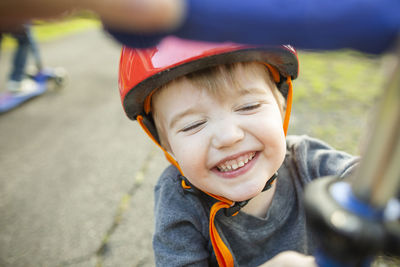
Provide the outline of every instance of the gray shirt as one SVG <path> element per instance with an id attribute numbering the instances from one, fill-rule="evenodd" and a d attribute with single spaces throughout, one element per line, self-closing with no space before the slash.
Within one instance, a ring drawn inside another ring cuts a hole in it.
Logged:
<path id="1" fill-rule="evenodd" d="M 322 141 L 305 136 L 287 136 L 287 150 L 284 162 L 278 171 L 278 179 L 274 186 L 277 187 L 271 204 L 265 218 L 260 218 L 241 212 L 237 216 L 230 217 L 225 216 L 223 211 L 219 211 L 215 219 L 215 224 L 224 242 L 230 249 L 234 258 L 235 266 L 258 266 L 282 251 L 291 250 L 306 254 L 312 254 L 314 247 L 313 236 L 307 227 L 302 200 L 303 191 L 306 184 L 319 177 L 333 175 L 344 177 L 353 170 L 358 159 L 346 153 L 335 150 Z M 217 266 L 216 260 L 209 236 L 209 212 L 212 205 L 216 200 L 204 194 L 193 194 L 182 189 L 178 170 L 171 165 L 161 175 L 155 189 L 155 233 L 153 239 L 153 246 L 157 266 Z"/>

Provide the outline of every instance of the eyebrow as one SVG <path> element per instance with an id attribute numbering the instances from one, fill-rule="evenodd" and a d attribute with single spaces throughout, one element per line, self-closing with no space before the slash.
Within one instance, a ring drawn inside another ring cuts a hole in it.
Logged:
<path id="1" fill-rule="evenodd" d="M 169 126 L 169 129 L 172 129 L 179 120 L 188 115 L 196 113 L 196 109 L 194 108 L 191 108 L 187 109 L 182 112 L 181 112 L 174 116 L 168 126 Z"/>
<path id="2" fill-rule="evenodd" d="M 266 91 L 265 88 L 253 87 L 247 87 L 249 88 L 244 87 L 243 89 L 243 87 L 239 89 L 237 93 L 241 96 L 251 93 L 252 94 L 265 94 Z"/>

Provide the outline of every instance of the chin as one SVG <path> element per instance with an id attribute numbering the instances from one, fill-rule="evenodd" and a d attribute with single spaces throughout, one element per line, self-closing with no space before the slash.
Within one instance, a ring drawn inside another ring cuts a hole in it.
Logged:
<path id="1" fill-rule="evenodd" d="M 234 194 L 229 194 L 233 197 L 229 198 L 228 196 L 228 200 L 229 199 L 236 202 L 245 201 L 253 198 L 262 192 L 263 187 L 264 189 L 264 184 L 261 188 L 257 187 L 253 188 L 243 191 L 243 189 Z"/>

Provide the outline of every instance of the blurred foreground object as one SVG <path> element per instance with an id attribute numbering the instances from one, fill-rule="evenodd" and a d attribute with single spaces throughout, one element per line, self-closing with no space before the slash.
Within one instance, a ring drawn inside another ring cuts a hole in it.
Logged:
<path id="1" fill-rule="evenodd" d="M 10 31 L 33 19 L 55 19 L 69 15 L 79 11 L 88 10 L 97 14 L 101 19 L 105 23 L 111 27 L 123 30 L 127 30 L 139 32 L 171 30 L 180 24 L 184 10 L 183 0 L 119 0 L 107 1 L 85 0 L 80 1 L 60 0 L 55 1 L 47 0 L 24 0 L 20 1 L 10 0 L 2 0 L 0 3 L 0 31 Z"/>
<path id="2" fill-rule="evenodd" d="M 246 1 L 234 0 L 187 0 L 186 5 L 186 16 L 181 26 L 172 31 L 153 34 L 135 34 L 134 28 L 129 32 L 123 31 L 106 24 L 106 27 L 115 38 L 124 44 L 133 47 L 140 47 L 153 46 L 166 35 L 174 35 L 181 38 L 207 41 L 212 42 L 231 41 L 237 43 L 278 45 L 285 43 L 291 44 L 298 49 L 318 49 L 327 50 L 349 48 L 369 53 L 380 53 L 391 48 L 400 31 L 400 0 L 350 0 L 346 1 L 310 0 L 297 1 L 291 0 L 250 0 Z"/>
<path id="3" fill-rule="evenodd" d="M 234 0 L 125 0 L 103 1 L 87 0 L 77 1 L 61 0 L 57 1 L 45 0 L 24 0 L 20 1 L 8 0 L 1 0 L 0 5 L 0 31 L 9 30 L 32 19 L 47 19 L 61 17 L 78 11 L 87 10 L 94 12 L 99 16 L 106 28 L 119 42 L 132 47 L 147 47 L 156 45 L 162 38 L 168 35 L 174 35 L 181 38 L 214 42 L 231 41 L 238 43 L 278 45 L 284 43 L 289 43 L 300 49 L 320 49 L 327 50 L 349 48 L 369 53 L 380 53 L 390 48 L 400 31 L 400 0 L 350 0 L 346 1 L 312 0 L 295 1 L 291 0 L 250 0 L 246 1 Z"/>
<path id="4" fill-rule="evenodd" d="M 369 266 L 374 257 L 380 253 L 400 256 L 400 206 L 398 197 L 400 192 L 400 167 L 399 163 L 400 155 L 400 44 L 397 51 L 397 65 L 379 104 L 374 123 L 371 127 L 372 133 L 362 160 L 356 173 L 347 180 L 342 180 L 335 177 L 330 177 L 319 179 L 307 186 L 305 193 L 305 198 L 307 215 L 314 231 L 321 237 L 319 240 L 320 250 L 316 256 L 318 266 Z"/>

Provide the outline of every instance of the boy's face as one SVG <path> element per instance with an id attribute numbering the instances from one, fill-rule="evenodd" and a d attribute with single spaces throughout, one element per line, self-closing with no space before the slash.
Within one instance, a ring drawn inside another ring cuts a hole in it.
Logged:
<path id="1" fill-rule="evenodd" d="M 265 81 L 265 70 L 261 67 L 256 71 L 248 72 L 246 68 L 238 68 L 234 70 L 235 78 L 240 86 L 228 85 L 231 92 L 222 98 L 211 94 L 206 90 L 197 87 L 187 79 L 181 79 L 164 89 L 153 97 L 153 105 L 156 114 L 155 119 L 158 127 L 162 129 L 162 134 L 169 147 L 170 153 L 174 156 L 188 180 L 199 189 L 235 201 L 241 201 L 249 199 L 261 192 L 266 182 L 278 169 L 283 161 L 286 149 L 285 137 L 283 130 L 281 112 L 269 85 Z"/>

